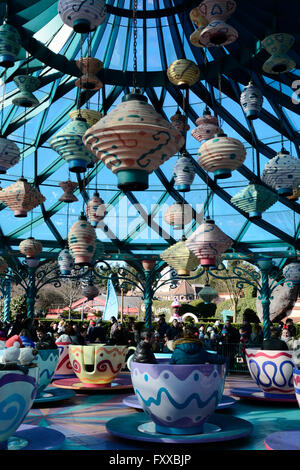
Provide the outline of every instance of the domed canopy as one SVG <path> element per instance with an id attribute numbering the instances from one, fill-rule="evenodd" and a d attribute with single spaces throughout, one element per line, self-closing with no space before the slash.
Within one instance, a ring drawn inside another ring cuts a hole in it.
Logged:
<path id="1" fill-rule="evenodd" d="M 267 252 L 288 254 L 288 248 L 299 249 L 300 209 L 298 202 L 279 194 L 276 203 L 262 213 L 261 218 L 251 219 L 249 213 L 233 204 L 232 198 L 250 183 L 261 183 L 262 172 L 266 165 L 284 146 L 291 156 L 299 159 L 299 61 L 300 39 L 298 15 L 294 14 L 295 1 L 277 2 L 276 12 L 272 1 L 246 0 L 236 2 L 236 8 L 225 21 L 239 34 L 234 41 L 217 47 L 198 47 L 190 42 L 190 36 L 201 27 L 191 20 L 190 12 L 199 6 L 201 0 L 146 0 L 137 2 L 136 58 L 133 49 L 134 39 L 132 2 L 128 0 L 108 0 L 101 22 L 88 34 L 77 33 L 62 20 L 57 8 L 58 0 L 9 0 L 8 5 L 8 24 L 16 28 L 21 38 L 21 48 L 12 67 L 0 70 L 1 79 L 5 81 L 1 136 L 17 144 L 22 158 L 1 175 L 1 188 L 8 187 L 23 176 L 40 190 L 47 199 L 32 211 L 32 220 L 15 218 L 7 207 L 1 203 L 0 234 L 4 251 L 16 262 L 20 254 L 17 246 L 31 234 L 43 244 L 41 259 L 56 259 L 65 244 L 68 228 L 74 224 L 93 193 L 98 191 L 106 206 L 106 215 L 96 228 L 97 240 L 110 260 L 126 260 L 134 265 L 137 258 L 144 259 L 151 255 L 165 265 L 158 255 L 179 240 L 182 234 L 164 222 L 163 215 L 166 208 L 177 202 L 191 205 L 193 218 L 184 230 L 187 238 L 194 232 L 211 210 L 216 224 L 232 241 L 235 252 L 251 258 L 253 253 Z M 90 109 L 103 114 L 101 121 L 121 103 L 124 96 L 131 91 L 134 83 L 156 112 L 170 123 L 178 108 L 187 118 L 186 152 L 193 159 L 195 176 L 188 192 L 180 192 L 174 181 L 173 172 L 179 153 L 166 160 L 149 175 L 149 188 L 143 192 L 125 191 L 117 187 L 115 175 L 99 160 L 84 172 L 70 175 L 67 162 L 50 147 L 51 139 L 70 123 L 69 112 L 79 109 Z M 231 173 L 230 178 L 217 180 L 198 164 L 197 157 L 200 143 L 190 135 L 207 106 L 226 136 L 239 140 L 246 149 L 246 158 L 242 165 Z M 272 67 L 264 67 L 271 54 L 263 45 L 264 39 L 276 33 L 285 33 L 293 36 L 294 42 L 285 54 L 296 67 L 282 73 L 272 73 Z M 104 86 L 99 90 L 80 90 L 75 84 L 82 74 L 75 62 L 82 57 L 92 56 L 104 63 L 98 75 Z M 179 58 L 191 61 L 199 68 L 199 80 L 186 90 L 171 82 L 167 75 L 168 67 Z M 12 100 L 19 92 L 14 76 L 31 75 L 39 78 L 40 86 L 34 93 L 38 102 L 36 106 L 24 109 L 15 105 Z M 262 109 L 256 119 L 248 119 L 240 103 L 240 95 L 250 81 L 259 89 L 263 97 Z M 59 200 L 61 193 L 59 182 L 68 180 L 78 183 L 73 193 L 78 200 L 70 204 Z M 5 5 L 3 1 L 0 5 L 0 17 L 5 15 Z M 262 183 L 275 194 L 276 190 Z"/>

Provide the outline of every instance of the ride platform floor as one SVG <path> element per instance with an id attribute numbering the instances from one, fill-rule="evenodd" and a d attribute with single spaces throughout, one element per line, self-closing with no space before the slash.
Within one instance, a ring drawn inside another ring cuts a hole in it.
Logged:
<path id="1" fill-rule="evenodd" d="M 168 444 L 147 443 L 115 437 L 106 430 L 105 424 L 111 419 L 116 417 L 129 415 L 142 412 L 125 406 L 122 401 L 125 397 L 133 393 L 133 389 L 113 392 L 78 392 L 70 399 L 56 403 L 49 403 L 34 405 L 24 420 L 24 424 L 51 428 L 65 434 L 65 441 L 59 452 L 66 451 L 95 451 L 100 450 L 113 451 L 132 451 L 134 456 L 134 451 L 159 451 L 165 454 L 177 452 L 193 451 L 197 446 L 197 451 L 219 451 L 236 450 L 249 451 L 265 450 L 269 454 L 264 444 L 265 438 L 272 433 L 280 431 L 300 431 L 300 411 L 297 402 L 289 403 L 282 403 L 252 400 L 241 398 L 236 398 L 236 402 L 232 407 L 217 411 L 228 417 L 232 416 L 244 419 L 251 423 L 253 427 L 253 431 L 249 436 L 239 439 L 223 442 L 184 445 L 176 446 Z M 239 375 L 233 374 L 226 378 L 224 394 L 229 395 L 230 389 L 238 387 L 257 387 L 248 374 Z"/>

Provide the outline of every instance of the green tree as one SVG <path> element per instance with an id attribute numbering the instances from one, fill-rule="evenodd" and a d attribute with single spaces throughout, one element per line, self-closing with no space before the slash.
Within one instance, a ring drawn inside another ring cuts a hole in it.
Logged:
<path id="1" fill-rule="evenodd" d="M 19 295 L 14 297 L 11 299 L 10 309 L 12 317 L 14 317 L 18 314 L 22 314 L 26 316 L 27 312 L 27 308 L 26 297 L 23 295 Z"/>

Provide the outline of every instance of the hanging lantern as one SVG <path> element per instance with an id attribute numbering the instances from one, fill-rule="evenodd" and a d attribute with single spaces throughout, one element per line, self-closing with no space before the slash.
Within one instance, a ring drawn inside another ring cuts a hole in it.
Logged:
<path id="1" fill-rule="evenodd" d="M 8 68 L 13 66 L 16 60 L 20 50 L 21 46 L 21 39 L 20 35 L 15 27 L 6 23 L 5 23 L 0 26 L 0 66 L 5 67 L 3 68 Z"/>
<path id="2" fill-rule="evenodd" d="M 95 30 L 100 25 L 104 22 L 106 14 L 106 9 L 105 0 L 95 0 L 88 2 L 84 2 L 81 0 L 59 0 L 58 5 L 58 12 L 63 22 L 72 28 L 77 33 L 88 33 Z"/>
<path id="3" fill-rule="evenodd" d="M 262 45 L 271 56 L 264 64 L 262 68 L 265 73 L 274 74 L 278 74 L 287 72 L 291 70 L 296 67 L 295 61 L 290 58 L 287 53 L 294 43 L 295 39 L 293 35 L 282 33 L 275 33 L 267 37 L 262 41 Z"/>
<path id="4" fill-rule="evenodd" d="M 17 182 L 4 189 L 0 192 L 0 201 L 2 202 L 12 210 L 14 211 L 14 217 L 26 217 L 28 212 L 30 211 L 46 200 L 39 190 L 37 189 L 24 178 L 20 178 Z"/>
<path id="5" fill-rule="evenodd" d="M 0 273 L 3 273 L 7 271 L 8 267 L 8 265 L 6 261 L 3 257 L 0 257 Z"/>
<path id="6" fill-rule="evenodd" d="M 0 174 L 5 174 L 8 169 L 12 167 L 19 162 L 20 158 L 20 152 L 19 148 L 14 142 L 3 137 L 0 137 Z"/>
<path id="7" fill-rule="evenodd" d="M 156 260 L 142 260 L 142 265 L 144 270 L 147 271 L 152 271 L 154 269 L 156 262 Z"/>
<path id="8" fill-rule="evenodd" d="M 200 290 L 199 295 L 201 297 L 205 304 L 210 304 L 212 300 L 214 300 L 218 295 L 217 291 L 215 291 L 211 286 L 210 288 L 209 284 L 207 284 Z"/>
<path id="9" fill-rule="evenodd" d="M 232 239 L 220 230 L 212 219 L 207 218 L 185 242 L 186 246 L 200 259 L 200 264 L 205 267 L 216 266 L 218 257 L 226 251 L 233 243 Z"/>
<path id="10" fill-rule="evenodd" d="M 293 261 L 283 268 L 283 278 L 284 276 L 286 282 L 291 282 L 296 285 L 296 284 L 300 284 L 300 262 L 298 261 Z"/>
<path id="11" fill-rule="evenodd" d="M 262 213 L 264 212 L 274 204 L 277 202 L 278 198 L 274 193 L 267 188 L 258 184 L 252 183 L 248 185 L 248 186 L 231 198 L 231 203 L 240 209 L 248 213 L 250 219 L 257 219 L 261 218 Z"/>
<path id="12" fill-rule="evenodd" d="M 216 116 L 212 116 L 208 107 L 206 107 L 203 113 L 203 116 L 197 119 L 196 122 L 197 127 L 191 131 L 191 135 L 200 142 L 210 139 L 217 133 L 222 133 L 222 129 L 218 125 L 218 119 Z"/>
<path id="13" fill-rule="evenodd" d="M 54 136 L 49 142 L 51 148 L 57 152 L 63 158 L 68 162 L 69 171 L 77 173 L 86 172 L 87 164 L 94 158 L 92 153 L 86 148 L 82 141 L 82 137 L 89 127 L 85 119 L 78 117 L 76 117 Z"/>
<path id="14" fill-rule="evenodd" d="M 103 219 L 105 217 L 106 213 L 106 207 L 104 202 L 102 198 L 99 197 L 99 193 L 95 191 L 92 198 L 87 202 L 86 209 L 86 213 L 88 220 L 89 220 L 93 227 L 97 227 L 99 221 Z M 98 212 L 98 208 L 100 208 L 99 214 Z"/>
<path id="15" fill-rule="evenodd" d="M 246 150 L 243 144 L 238 139 L 227 137 L 227 134 L 219 133 L 212 138 L 204 142 L 200 147 L 198 153 L 198 164 L 208 172 L 213 172 L 216 179 L 223 179 L 231 177 L 231 172 L 242 165 L 246 157 Z"/>
<path id="16" fill-rule="evenodd" d="M 259 88 L 255 86 L 251 80 L 246 88 L 245 87 L 241 94 L 240 98 L 240 102 L 243 110 L 246 116 L 249 120 L 253 120 L 258 118 L 261 111 L 263 101 L 263 97 L 261 92 Z"/>
<path id="17" fill-rule="evenodd" d="M 60 271 L 62 275 L 70 275 L 72 271 L 74 268 L 74 261 L 72 256 L 67 248 L 63 248 L 65 249 L 61 250 L 58 256 L 58 263 Z"/>
<path id="18" fill-rule="evenodd" d="M 40 242 L 33 237 L 29 237 L 21 242 L 19 245 L 20 252 L 26 256 L 26 258 L 34 258 L 38 256 L 41 252 L 42 250 L 42 246 L 41 242 Z"/>
<path id="19" fill-rule="evenodd" d="M 103 83 L 98 79 L 97 74 L 101 70 L 103 66 L 103 62 L 98 59 L 91 57 L 82 58 L 77 60 L 76 63 L 78 67 L 82 72 L 82 76 L 76 80 L 75 85 L 79 88 L 87 90 L 97 90 L 103 87 Z"/>
<path id="20" fill-rule="evenodd" d="M 75 264 L 82 265 L 90 265 L 91 261 L 96 249 L 96 234 L 95 230 L 89 222 L 83 213 L 82 214 L 72 227 L 68 235 L 68 241 L 69 249 L 72 255 L 75 259 Z"/>
<path id="21" fill-rule="evenodd" d="M 229 0 L 204 0 L 199 6 L 199 12 L 209 23 L 201 32 L 199 36 L 200 41 L 205 47 L 224 46 L 233 43 L 238 37 L 238 33 L 235 28 L 225 22 L 233 13 L 236 8 L 236 2 L 233 0 L 227 1 Z"/>
<path id="22" fill-rule="evenodd" d="M 195 175 L 195 170 L 193 162 L 191 157 L 184 152 L 178 159 L 173 169 L 173 175 L 178 191 L 185 192 L 190 191 L 190 187 L 193 182 Z"/>
<path id="23" fill-rule="evenodd" d="M 262 181 L 277 191 L 278 194 L 282 196 L 289 196 L 293 194 L 293 189 L 297 187 L 300 183 L 300 161 L 294 157 L 289 154 L 290 153 L 283 148 L 282 147 L 281 151 L 266 164 L 262 174 Z"/>
<path id="24" fill-rule="evenodd" d="M 175 269 L 178 275 L 182 277 L 186 277 L 190 275 L 190 271 L 194 270 L 199 264 L 199 259 L 195 256 L 193 252 L 189 250 L 185 244 L 185 239 L 180 241 L 168 248 L 162 253 L 161 252 L 160 258 L 166 262 L 169 266 Z"/>
<path id="25" fill-rule="evenodd" d="M 186 133 L 190 128 L 190 126 L 188 125 L 186 116 L 185 116 L 181 113 L 179 109 L 178 109 L 175 114 L 176 115 L 171 116 L 170 120 L 171 120 L 173 126 L 185 137 Z"/>
<path id="26" fill-rule="evenodd" d="M 20 75 L 15 77 L 14 76 L 14 81 L 20 91 L 16 94 L 12 101 L 14 105 L 22 107 L 33 107 L 38 106 L 39 102 L 35 96 L 33 95 L 33 91 L 37 90 L 40 85 L 40 80 L 36 77 L 28 75 Z"/>
<path id="27" fill-rule="evenodd" d="M 167 74 L 168 78 L 172 84 L 180 87 L 178 88 L 188 88 L 192 86 L 199 81 L 200 77 L 200 71 L 197 65 L 193 61 L 186 59 L 178 59 L 170 64 L 167 70 Z"/>
<path id="28" fill-rule="evenodd" d="M 147 98 L 139 93 L 131 93 L 124 96 L 121 103 L 117 105 L 114 109 L 86 132 L 83 138 L 84 145 L 96 155 L 97 159 L 102 161 L 112 172 L 117 174 L 118 180 L 118 188 L 125 190 L 143 190 L 148 188 L 148 175 L 155 170 L 177 152 L 183 145 L 184 139 L 179 132 L 147 103 Z"/>
<path id="29" fill-rule="evenodd" d="M 69 117 L 72 119 L 76 118 L 81 117 L 86 120 L 89 127 L 91 127 L 95 124 L 103 117 L 102 113 L 95 110 L 87 109 L 78 109 L 74 110 L 69 113 Z"/>
<path id="30" fill-rule="evenodd" d="M 181 230 L 188 224 L 193 220 L 193 214 L 192 207 L 188 204 L 175 203 L 167 208 L 164 213 L 164 220 L 176 230 Z"/>
<path id="31" fill-rule="evenodd" d="M 88 285 L 84 287 L 82 291 L 82 295 L 87 298 L 88 301 L 92 300 L 96 297 L 97 297 L 99 293 L 99 289 L 94 285 L 92 281 L 89 281 Z"/>
<path id="32" fill-rule="evenodd" d="M 78 201 L 78 199 L 73 193 L 73 192 L 77 186 L 77 183 L 76 183 L 69 180 L 67 181 L 59 182 L 59 186 L 61 187 L 64 192 L 62 196 L 59 199 L 59 201 L 67 203 L 70 203 Z"/>
<path id="33" fill-rule="evenodd" d="M 201 14 L 199 10 L 199 6 L 191 10 L 189 15 L 191 20 L 197 27 L 197 28 L 190 36 L 190 41 L 194 46 L 199 47 L 204 47 L 202 43 L 200 41 L 200 35 L 204 28 L 208 25 L 208 21 Z"/>

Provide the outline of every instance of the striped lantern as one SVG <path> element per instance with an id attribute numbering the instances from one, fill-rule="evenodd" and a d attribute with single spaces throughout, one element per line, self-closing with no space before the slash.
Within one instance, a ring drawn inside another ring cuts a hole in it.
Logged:
<path id="1" fill-rule="evenodd" d="M 198 118 L 196 122 L 197 127 L 191 131 L 191 134 L 197 141 L 201 142 L 212 138 L 215 134 L 223 132 L 222 131 L 218 124 L 218 119 L 216 116 L 212 116 L 208 107 L 207 106 L 203 113 L 203 116 Z"/>
<path id="2" fill-rule="evenodd" d="M 97 76 L 103 66 L 103 62 L 98 59 L 91 57 L 87 57 L 85 58 L 81 58 L 76 61 L 76 64 L 80 70 L 81 70 L 82 74 L 80 78 L 76 80 L 75 85 L 79 88 L 87 90 L 97 90 L 103 87 L 103 83 L 101 81 Z"/>
<path id="3" fill-rule="evenodd" d="M 185 192 L 190 191 L 190 186 L 192 185 L 195 175 L 195 170 L 193 162 L 191 157 L 187 154 L 183 153 L 178 159 L 173 169 L 173 175 L 178 191 Z"/>
<path id="4" fill-rule="evenodd" d="M 0 273 L 3 273 L 7 271 L 8 267 L 8 265 L 6 261 L 3 257 L 0 257 Z"/>
<path id="5" fill-rule="evenodd" d="M 89 127 L 85 119 L 76 116 L 70 123 L 56 134 L 49 142 L 52 149 L 56 151 L 64 159 L 68 162 L 69 171 L 77 173 L 86 172 L 88 163 L 95 158 L 92 153 L 87 149 L 82 141 L 82 137 L 89 128 Z"/>
<path id="6" fill-rule="evenodd" d="M 290 153 L 283 148 L 282 147 L 281 151 L 266 164 L 261 177 L 262 181 L 277 191 L 278 194 L 282 196 L 289 196 L 293 195 L 293 191 L 300 183 L 300 161 L 294 157 L 289 154 Z"/>
<path id="7" fill-rule="evenodd" d="M 14 211 L 14 217 L 26 217 L 28 212 L 30 211 L 46 200 L 39 190 L 37 189 L 24 178 L 20 178 L 18 181 L 7 187 L 0 192 L 0 201 Z"/>
<path id="8" fill-rule="evenodd" d="M 13 67 L 18 55 L 21 48 L 21 38 L 19 33 L 15 27 L 7 23 L 3 23 L 0 27 L 0 66 L 7 68 Z"/>
<path id="9" fill-rule="evenodd" d="M 83 142 L 91 152 L 118 176 L 118 188 L 125 190 L 143 190 L 148 188 L 148 175 L 155 170 L 183 147 L 184 137 L 149 104 L 146 97 L 138 93 L 131 93 L 124 96 L 121 102 L 109 113 L 87 131 L 83 137 Z"/>
<path id="10" fill-rule="evenodd" d="M 273 192 L 261 185 L 252 183 L 231 198 L 231 203 L 243 211 L 248 213 L 250 219 L 257 219 L 261 218 L 262 213 L 264 212 L 277 202 L 278 198 Z"/>
<path id="11" fill-rule="evenodd" d="M 174 268 L 179 276 L 186 277 L 190 275 L 190 271 L 193 271 L 199 264 L 199 259 L 195 256 L 193 252 L 189 250 L 185 244 L 185 238 L 172 246 L 168 248 L 162 253 L 161 252 L 160 258 L 167 263 L 170 267 Z"/>
<path id="12" fill-rule="evenodd" d="M 86 214 L 89 221 L 92 225 L 93 227 L 97 227 L 99 221 L 100 221 L 105 217 L 106 213 L 106 207 L 104 202 L 102 198 L 99 197 L 99 193 L 95 192 L 92 197 L 87 203 L 86 208 Z M 98 209 L 100 209 L 99 211 L 98 213 Z"/>
<path id="13" fill-rule="evenodd" d="M 296 285 L 300 283 L 300 262 L 298 261 L 293 261 L 283 268 L 283 278 L 284 276 L 286 282 L 291 282 Z"/>
<path id="14" fill-rule="evenodd" d="M 58 256 L 58 263 L 60 271 L 62 275 L 70 275 L 72 271 L 74 268 L 74 260 L 69 251 L 67 248 L 63 248 L 65 249 L 61 250 Z"/>
<path id="15" fill-rule="evenodd" d="M 281 33 L 275 33 L 268 36 L 262 41 L 262 45 L 271 56 L 263 65 L 263 72 L 271 74 L 278 74 L 287 72 L 291 70 L 296 67 L 295 61 L 288 56 L 287 53 L 294 43 L 296 39 L 291 34 Z"/>
<path id="16" fill-rule="evenodd" d="M 227 137 L 226 134 L 221 133 L 214 136 L 214 137 L 204 142 L 200 147 L 198 153 L 198 164 L 208 172 L 213 172 L 216 179 L 223 179 L 231 177 L 231 172 L 239 168 L 243 163 L 246 157 L 246 150 L 243 144 L 238 139 Z"/>
<path id="17" fill-rule="evenodd" d="M 200 78 L 200 70 L 196 64 L 192 61 L 187 59 L 178 59 L 170 64 L 167 70 L 167 76 L 171 83 L 183 89 L 188 88 L 192 86 L 198 82 Z"/>
<path id="18" fill-rule="evenodd" d="M 218 292 L 207 284 L 200 290 L 199 295 L 201 297 L 205 304 L 210 304 L 212 300 L 213 300 L 218 296 Z"/>
<path id="19" fill-rule="evenodd" d="M 33 237 L 29 237 L 21 242 L 19 245 L 20 252 L 26 256 L 26 258 L 34 258 L 38 256 L 41 252 L 43 247 L 42 248 L 42 243 L 37 240 Z"/>
<path id="20" fill-rule="evenodd" d="M 200 3 L 199 8 L 200 13 L 209 23 L 201 32 L 199 36 L 200 41 L 205 47 L 224 46 L 233 43 L 238 37 L 238 33 L 235 28 L 225 22 L 233 13 L 236 8 L 236 2 L 233 0 L 205 0 Z"/>
<path id="21" fill-rule="evenodd" d="M 88 301 L 92 300 L 96 297 L 97 297 L 99 293 L 99 289 L 94 285 L 92 281 L 89 281 L 88 285 L 84 287 L 82 291 L 82 295 L 87 298 Z"/>
<path id="22" fill-rule="evenodd" d="M 62 196 L 59 199 L 59 201 L 67 203 L 70 203 L 78 201 L 78 199 L 73 193 L 77 186 L 77 183 L 67 180 L 68 181 L 59 182 L 59 186 L 61 187 L 64 192 Z"/>
<path id="23" fill-rule="evenodd" d="M 9 168 L 13 167 L 13 166 L 19 162 L 20 158 L 20 152 L 19 148 L 14 142 L 3 137 L 0 137 L 0 174 L 5 174 Z"/>
<path id="24" fill-rule="evenodd" d="M 207 218 L 192 234 L 185 242 L 186 246 L 200 259 L 200 264 L 205 267 L 212 267 L 217 265 L 217 258 L 227 250 L 233 243 L 232 239 L 222 232 L 212 219 Z"/>
<path id="25" fill-rule="evenodd" d="M 240 102 L 243 110 L 246 116 L 249 120 L 253 120 L 258 118 L 261 111 L 263 101 L 263 97 L 261 92 L 259 88 L 255 86 L 251 80 L 246 88 L 245 87 L 241 94 L 240 98 Z"/>
<path id="26" fill-rule="evenodd" d="M 94 30 L 105 21 L 106 11 L 106 7 L 105 0 L 94 0 L 87 2 L 80 0 L 59 0 L 58 5 L 58 12 L 63 22 L 72 28 L 75 32 L 83 34 L 84 33 L 88 33 Z M 82 7 L 84 3 L 84 7 Z"/>
<path id="27" fill-rule="evenodd" d="M 27 75 L 19 75 L 14 77 L 14 81 L 20 91 L 16 94 L 12 100 L 13 104 L 17 106 L 24 107 L 36 107 L 39 103 L 38 99 L 33 95 L 33 91 L 37 90 L 41 83 L 38 77 Z"/>
<path id="28" fill-rule="evenodd" d="M 101 112 L 94 110 L 85 108 L 83 109 L 78 109 L 74 110 L 69 113 L 69 117 L 72 119 L 80 117 L 84 118 L 87 122 L 88 126 L 91 127 L 99 121 L 103 116 Z"/>
<path id="29" fill-rule="evenodd" d="M 175 203 L 166 209 L 163 215 L 165 221 L 175 229 L 173 230 L 178 230 L 182 229 L 193 220 L 193 212 L 192 207 L 188 204 Z"/>
<path id="30" fill-rule="evenodd" d="M 92 226 L 87 220 L 86 216 L 82 212 L 79 218 L 71 228 L 68 237 L 68 241 L 69 249 L 72 255 L 75 259 L 75 264 L 80 265 L 85 265 L 89 266 L 90 264 L 96 249 L 96 234 L 95 230 Z"/>

